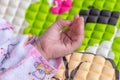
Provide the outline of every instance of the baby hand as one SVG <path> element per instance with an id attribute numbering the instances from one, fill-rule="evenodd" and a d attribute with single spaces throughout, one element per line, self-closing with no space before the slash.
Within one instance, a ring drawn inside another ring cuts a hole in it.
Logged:
<path id="1" fill-rule="evenodd" d="M 48 29 L 43 35 L 38 38 L 39 39 L 35 41 L 34 45 L 41 53 L 46 59 L 51 59 L 55 58 L 62 57 L 70 53 L 71 53 L 81 45 L 84 37 L 84 21 L 83 17 L 79 17 L 79 15 L 75 15 L 74 19 L 73 21 L 61 19 L 58 20 L 53 24 Z M 62 31 L 63 27 L 67 26 L 66 27 L 68 28 L 64 31 Z"/>

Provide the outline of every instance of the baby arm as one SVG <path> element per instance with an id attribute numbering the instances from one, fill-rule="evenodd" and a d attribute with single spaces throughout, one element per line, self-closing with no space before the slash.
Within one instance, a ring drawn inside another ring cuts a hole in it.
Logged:
<path id="1" fill-rule="evenodd" d="M 16 36 L 18 37 L 9 37 L 9 39 L 7 35 L 4 35 L 8 38 L 4 41 L 6 43 L 1 42 L 2 44 L 0 47 L 5 49 L 4 53 L 5 52 L 0 58 L 1 61 L 0 66 L 0 80 L 32 80 L 30 79 L 37 80 L 48 80 L 56 73 L 60 66 L 62 59 L 60 58 L 71 53 L 78 47 L 82 44 L 82 41 L 84 37 L 84 21 L 82 17 L 79 17 L 79 15 L 76 15 L 73 21 L 66 20 L 60 19 L 56 21 L 53 25 L 51 25 L 45 33 L 36 40 L 35 41 L 33 44 L 27 43 L 28 35 L 20 36 L 22 35 Z M 13 36 L 13 28 L 11 28 L 5 33 L 9 33 L 7 32 L 10 31 L 10 34 Z M 64 31 L 62 31 L 63 26 L 67 26 L 67 29 Z M 0 37 L 3 36 L 0 34 L 1 35 Z M 1 30 L 3 29 L 2 27 Z M 2 38 L 0 38 L 1 39 L 2 41 Z"/>
<path id="2" fill-rule="evenodd" d="M 13 31 L 14 27 L 10 24 L 4 20 L 2 19 L 0 19 L 0 80 L 30 80 L 32 79 L 43 80 L 43 79 L 47 80 L 54 75 L 57 70 L 59 67 L 61 62 L 61 58 L 52 59 L 47 61 L 42 55 L 34 46 L 29 43 L 28 42 L 28 35 L 20 35 L 16 37 L 14 37 Z"/>

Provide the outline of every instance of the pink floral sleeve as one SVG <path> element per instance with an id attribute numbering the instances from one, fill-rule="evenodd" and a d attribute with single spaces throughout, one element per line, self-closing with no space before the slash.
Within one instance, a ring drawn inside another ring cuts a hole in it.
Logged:
<path id="1" fill-rule="evenodd" d="M 14 30 L 11 24 L 2 19 L 0 19 L 0 80 L 49 80 L 57 71 L 61 64 L 61 58 L 51 60 L 47 61 L 40 53 L 35 47 L 30 44 L 26 44 L 26 43 L 28 40 L 28 35 L 20 35 L 16 37 L 13 36 L 13 30 Z"/>

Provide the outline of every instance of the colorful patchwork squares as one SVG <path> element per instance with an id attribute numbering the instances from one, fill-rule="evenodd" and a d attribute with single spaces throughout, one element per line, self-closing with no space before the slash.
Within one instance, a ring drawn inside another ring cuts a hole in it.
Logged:
<path id="1" fill-rule="evenodd" d="M 31 3 L 36 1 L 38 0 L 0 0 L 0 17 L 3 18 L 8 21 L 15 26 L 14 27 L 15 31 L 14 29 L 15 33 L 14 31 L 15 35 L 16 35 L 21 32 L 22 29 L 26 26 L 28 26 L 27 22 L 26 22 L 24 17 L 26 9 L 30 4 Z"/>
<path id="2" fill-rule="evenodd" d="M 80 11 L 80 15 L 83 16 L 86 23 L 98 23 L 107 24 L 115 26 L 117 22 L 120 15 L 120 12 L 116 12 L 114 11 L 112 12 L 108 10 L 104 10 L 100 11 L 99 9 L 96 9 L 92 7 L 90 7 L 89 10 L 82 10 Z"/>
<path id="3" fill-rule="evenodd" d="M 97 55 L 94 55 L 90 53 L 74 53 L 71 55 L 67 55 L 69 56 L 64 57 L 64 62 L 63 62 L 61 67 L 57 74 L 50 80 L 118 80 L 120 79 L 119 74 L 119 73 L 116 69 L 114 62 L 112 60 L 108 59 L 105 58 Z"/>
<path id="4" fill-rule="evenodd" d="M 73 0 L 72 2 L 72 6 L 69 12 L 66 12 L 62 14 L 56 15 L 51 12 L 51 7 L 48 2 L 47 0 L 40 0 L 36 3 L 34 3 L 30 5 L 26 12 L 26 13 L 25 17 L 27 22 L 29 23 L 29 27 L 24 29 L 24 33 L 30 33 L 34 34 L 38 36 L 42 34 L 52 23 L 56 21 L 56 19 L 61 18 L 65 19 L 72 20 L 75 14 L 79 14 L 84 17 L 85 21 L 85 37 L 83 43 L 76 51 L 90 52 L 108 58 L 114 59 L 115 62 L 119 70 L 120 68 L 120 66 L 118 65 L 120 62 L 120 55 L 119 57 L 120 51 L 113 49 L 114 42 L 114 41 L 116 42 L 115 38 L 117 37 L 115 36 L 120 34 L 116 34 L 116 33 L 120 27 L 120 17 L 119 19 L 120 13 L 120 8 L 119 3 L 120 5 L 120 0 L 83 0 L 77 1 L 79 0 Z M 119 48 L 117 45 L 115 48 Z M 118 43 L 119 44 L 120 46 L 120 43 Z"/>

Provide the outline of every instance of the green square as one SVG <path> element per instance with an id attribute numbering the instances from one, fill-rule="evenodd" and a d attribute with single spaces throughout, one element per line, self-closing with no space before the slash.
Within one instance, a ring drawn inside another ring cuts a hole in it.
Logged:
<path id="1" fill-rule="evenodd" d="M 37 19 L 43 21 L 46 19 L 47 16 L 48 15 L 42 12 L 38 12 L 36 18 Z"/>
<path id="2" fill-rule="evenodd" d="M 88 30 L 93 31 L 96 25 L 96 23 L 87 23 L 85 26 L 85 30 Z"/>
<path id="3" fill-rule="evenodd" d="M 30 32 L 32 26 L 28 26 L 28 27 L 24 29 L 23 33 L 25 34 Z"/>
<path id="4" fill-rule="evenodd" d="M 114 43 L 113 46 L 115 46 L 114 51 L 119 52 L 120 52 L 120 43 Z M 118 55 L 119 55 L 119 54 L 118 53 Z"/>
<path id="5" fill-rule="evenodd" d="M 39 11 L 41 11 L 47 13 L 48 13 L 50 8 L 48 4 L 42 4 Z"/>
<path id="6" fill-rule="evenodd" d="M 60 15 L 56 18 L 58 19 L 63 18 L 61 19 L 66 19 L 68 15 L 64 14 Z M 68 14 L 68 13 L 67 12 L 67 14 Z"/>
<path id="7" fill-rule="evenodd" d="M 84 40 L 82 44 L 82 45 L 86 45 L 86 47 L 88 43 L 90 38 L 84 38 Z"/>
<path id="8" fill-rule="evenodd" d="M 99 39 L 91 38 L 89 41 L 88 46 L 90 46 L 95 44 L 99 44 L 101 40 Z"/>
<path id="9" fill-rule="evenodd" d="M 69 20 L 73 20 L 74 16 L 72 15 L 70 15 L 66 18 Z"/>
<path id="10" fill-rule="evenodd" d="M 116 66 L 118 64 L 119 60 L 119 56 L 115 56 L 114 59 Z M 116 52 L 115 51 L 115 53 L 116 53 Z"/>
<path id="11" fill-rule="evenodd" d="M 42 27 L 44 23 L 45 22 L 41 21 L 36 20 L 33 24 L 32 26 L 36 28 L 42 28 Z"/>
<path id="12" fill-rule="evenodd" d="M 38 11 L 41 4 L 39 1 L 38 3 L 32 4 L 31 5 L 29 8 L 29 10 L 31 10 L 35 12 L 37 12 Z"/>
<path id="13" fill-rule="evenodd" d="M 86 49 L 86 46 L 85 45 L 81 45 L 76 51 L 81 51 Z"/>
<path id="14" fill-rule="evenodd" d="M 111 2 L 115 3 L 117 0 L 109 0 L 109 2 Z"/>
<path id="15" fill-rule="evenodd" d="M 113 36 L 114 35 L 108 32 L 105 32 L 103 35 L 103 40 L 110 40 Z"/>
<path id="16" fill-rule="evenodd" d="M 120 28 L 120 16 L 118 19 L 117 26 L 116 24 L 117 28 Z"/>
<path id="17" fill-rule="evenodd" d="M 116 38 L 115 37 L 114 42 L 112 46 L 114 47 L 112 47 L 114 51 L 119 52 L 120 52 L 120 37 Z M 118 55 L 120 55 L 119 53 Z"/>
<path id="18" fill-rule="evenodd" d="M 32 30 L 30 32 L 33 34 L 37 34 L 35 35 L 39 36 L 39 34 L 41 30 L 42 29 L 32 28 Z"/>
<path id="19" fill-rule="evenodd" d="M 112 2 L 106 1 L 104 5 L 103 9 L 108 10 L 108 9 L 112 11 L 113 11 L 114 5 L 116 5 Z"/>
<path id="20" fill-rule="evenodd" d="M 116 45 L 116 49 L 119 53 L 120 51 L 120 43 L 117 43 Z"/>
<path id="21" fill-rule="evenodd" d="M 48 1 L 46 0 L 39 0 L 42 1 L 43 4 L 48 4 Z"/>
<path id="22" fill-rule="evenodd" d="M 74 1 L 73 6 L 81 8 L 84 0 L 79 1 L 75 0 Z"/>
<path id="23" fill-rule="evenodd" d="M 115 38 L 115 42 L 120 44 L 120 37 L 116 37 L 118 38 Z"/>
<path id="24" fill-rule="evenodd" d="M 102 38 L 104 33 L 99 31 L 94 31 L 92 34 L 92 38 L 99 39 L 101 39 Z"/>
<path id="25" fill-rule="evenodd" d="M 115 6 L 114 11 L 119 11 L 120 13 L 120 1 L 118 2 L 117 2 Z"/>
<path id="26" fill-rule="evenodd" d="M 26 19 L 30 24 L 29 25 L 33 24 L 34 21 L 32 19 L 28 18 Z"/>
<path id="27" fill-rule="evenodd" d="M 46 20 L 53 22 L 56 20 L 57 16 L 58 15 L 54 15 L 51 13 L 49 13 Z"/>
<path id="28" fill-rule="evenodd" d="M 107 25 L 106 32 L 111 32 L 109 33 L 114 34 L 115 30 L 115 26 L 111 25 Z"/>
<path id="29" fill-rule="evenodd" d="M 41 35 L 46 31 L 46 30 L 47 29 L 42 29 L 40 33 L 38 34 Z"/>
<path id="30" fill-rule="evenodd" d="M 102 10 L 103 9 L 104 1 L 106 0 L 101 1 L 103 0 L 99 1 L 101 0 L 95 0 L 94 4 L 92 5 L 96 7 L 95 8 Z"/>
<path id="31" fill-rule="evenodd" d="M 106 24 L 98 24 L 97 22 L 95 29 L 95 30 L 99 31 L 104 32 L 107 26 Z"/>
<path id="32" fill-rule="evenodd" d="M 79 13 L 80 9 L 79 7 L 72 7 L 70 13 L 68 13 L 74 15 Z"/>
<path id="33" fill-rule="evenodd" d="M 30 11 L 26 12 L 28 13 L 26 16 L 27 19 L 32 19 L 33 21 L 36 17 L 36 12 Z"/>
<path id="34" fill-rule="evenodd" d="M 119 61 L 117 65 L 118 70 L 120 70 L 120 58 Z"/>
<path id="35" fill-rule="evenodd" d="M 95 0 L 84 0 L 82 7 L 83 10 L 88 10 L 88 7 L 91 5 L 93 5 L 93 1 Z"/>
<path id="36" fill-rule="evenodd" d="M 116 64 L 118 69 L 120 69 L 120 37 L 116 37 L 118 38 L 115 38 L 113 43 L 112 46 L 112 51 L 113 51 L 115 55 L 114 60 Z"/>
<path id="37" fill-rule="evenodd" d="M 51 26 L 52 22 L 47 21 L 44 25 L 43 28 L 46 29 L 50 26 Z"/>
<path id="38" fill-rule="evenodd" d="M 86 38 L 90 38 L 92 33 L 92 31 L 86 30 L 85 31 L 85 36 Z"/>

